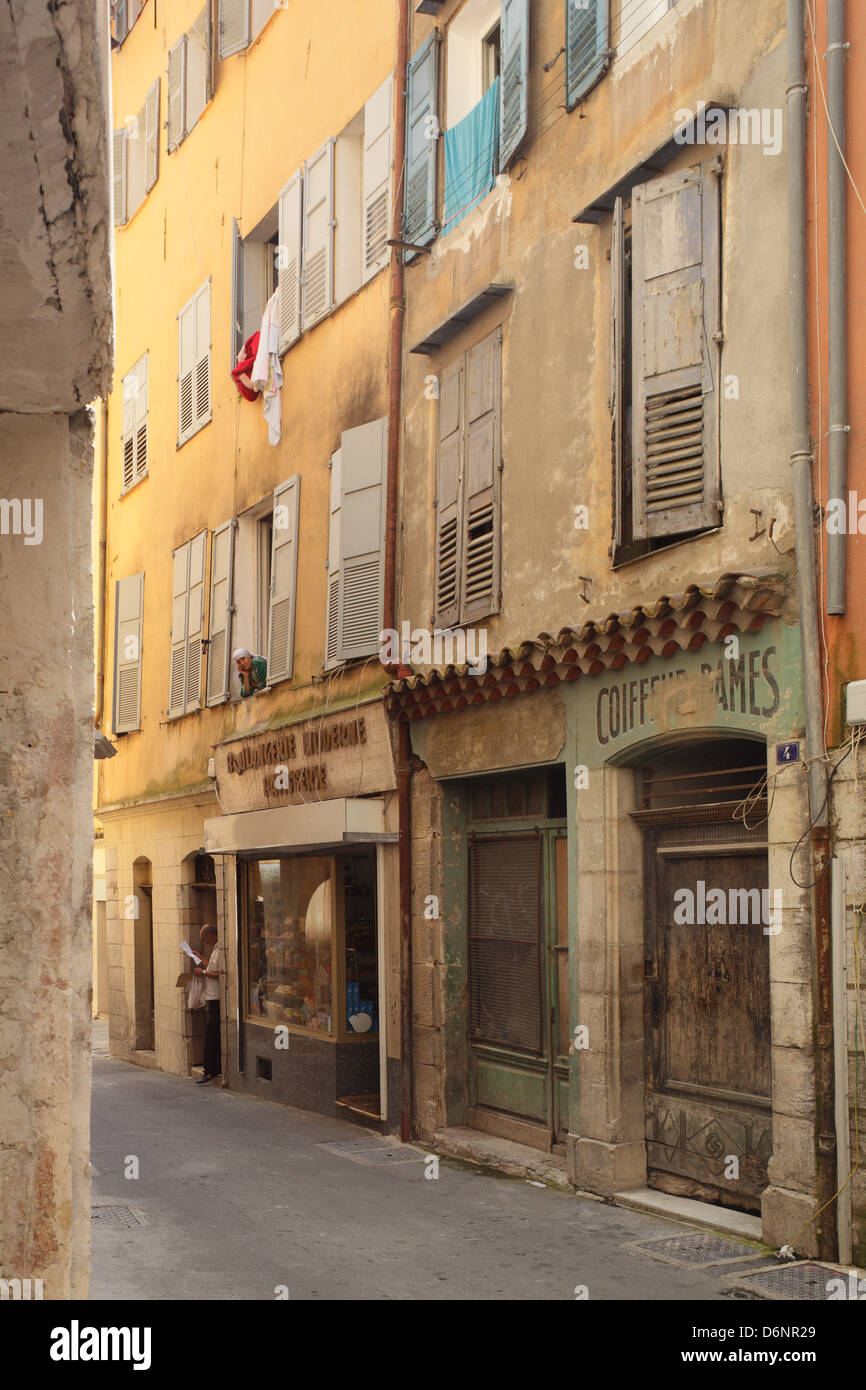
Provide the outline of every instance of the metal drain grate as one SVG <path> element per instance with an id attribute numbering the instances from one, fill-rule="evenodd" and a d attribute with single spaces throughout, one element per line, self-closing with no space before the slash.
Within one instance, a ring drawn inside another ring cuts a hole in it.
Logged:
<path id="1" fill-rule="evenodd" d="M 126 1229 L 150 1224 L 149 1219 L 144 1213 L 133 1207 L 123 1204 L 108 1204 L 92 1207 L 91 1214 L 92 1225 L 105 1228 Z"/>
<path id="2" fill-rule="evenodd" d="M 317 1146 L 328 1151 L 367 1165 L 384 1165 L 417 1161 L 424 1161 L 426 1156 L 423 1152 L 408 1145 L 389 1143 L 386 1139 L 373 1136 L 360 1137 L 356 1139 L 326 1143 Z"/>
<path id="3" fill-rule="evenodd" d="M 754 1248 L 709 1232 L 695 1231 L 664 1238 L 629 1243 L 628 1248 L 666 1262 L 682 1267 L 699 1268 L 767 1257 Z"/>
<path id="4" fill-rule="evenodd" d="M 833 1291 L 827 1287 L 831 1280 L 842 1280 L 847 1292 L 850 1282 L 846 1272 L 831 1266 L 809 1261 L 769 1267 L 747 1275 L 728 1276 L 726 1283 L 736 1282 L 735 1287 L 756 1297 L 782 1300 L 827 1301 Z"/>

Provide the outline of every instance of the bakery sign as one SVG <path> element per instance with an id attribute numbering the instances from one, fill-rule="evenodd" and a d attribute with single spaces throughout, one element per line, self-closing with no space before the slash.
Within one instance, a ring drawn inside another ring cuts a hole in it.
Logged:
<path id="1" fill-rule="evenodd" d="M 233 740 L 214 748 L 215 771 L 220 807 L 226 813 L 265 809 L 285 805 L 298 805 L 313 801 L 374 793 L 394 789 L 396 782 L 391 746 L 383 706 L 379 703 L 349 709 L 333 715 L 318 715 L 282 729 Z"/>

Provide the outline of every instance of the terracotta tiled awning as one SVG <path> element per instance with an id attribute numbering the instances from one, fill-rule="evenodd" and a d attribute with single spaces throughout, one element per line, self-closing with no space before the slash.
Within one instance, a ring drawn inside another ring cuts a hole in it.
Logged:
<path id="1" fill-rule="evenodd" d="M 658 657 L 667 658 L 723 640 L 730 634 L 760 631 L 766 618 L 779 615 L 787 592 L 787 578 L 777 571 L 757 571 L 751 574 L 724 574 L 710 586 L 692 584 L 679 594 L 662 596 L 651 603 L 584 624 L 579 628 L 563 627 L 555 636 L 544 632 L 514 648 L 503 648 L 496 656 L 489 654 L 485 674 L 473 675 L 466 665 L 448 665 L 396 680 L 385 688 L 385 699 L 392 712 L 416 719 L 459 710 L 551 687 L 586 676 L 593 676 Z"/>

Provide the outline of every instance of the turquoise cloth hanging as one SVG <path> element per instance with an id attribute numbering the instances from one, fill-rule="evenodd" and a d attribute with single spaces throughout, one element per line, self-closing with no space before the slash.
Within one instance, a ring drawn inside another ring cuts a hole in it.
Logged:
<path id="1" fill-rule="evenodd" d="M 477 105 L 457 124 L 444 132 L 445 160 L 445 215 L 442 231 L 447 234 L 484 196 L 494 184 L 498 165 L 500 90 L 500 78 L 497 77 Z"/>

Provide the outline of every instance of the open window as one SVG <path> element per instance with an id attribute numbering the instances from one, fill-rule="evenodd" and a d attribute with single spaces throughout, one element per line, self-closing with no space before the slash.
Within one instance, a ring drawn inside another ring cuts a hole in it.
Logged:
<path id="1" fill-rule="evenodd" d="M 276 204 L 245 238 L 241 236 L 237 220 L 233 224 L 232 307 L 231 361 L 233 366 L 247 339 L 260 329 L 265 307 L 279 284 L 279 206 Z"/>
<path id="2" fill-rule="evenodd" d="M 614 563 L 627 561 L 669 542 L 719 525 L 722 512 L 718 421 L 721 360 L 720 287 L 720 161 L 714 159 L 634 186 L 630 203 L 618 196 L 613 213 L 611 251 L 611 401 L 614 448 Z"/>
<path id="3" fill-rule="evenodd" d="M 392 151 L 391 142 L 393 98 L 393 79 L 390 75 L 335 140 L 335 303 L 340 304 L 389 263 L 388 247 Z"/>
<path id="4" fill-rule="evenodd" d="M 113 22 L 113 36 L 116 46 L 121 46 L 132 29 L 146 4 L 146 0 L 111 0 L 111 14 Z"/>

